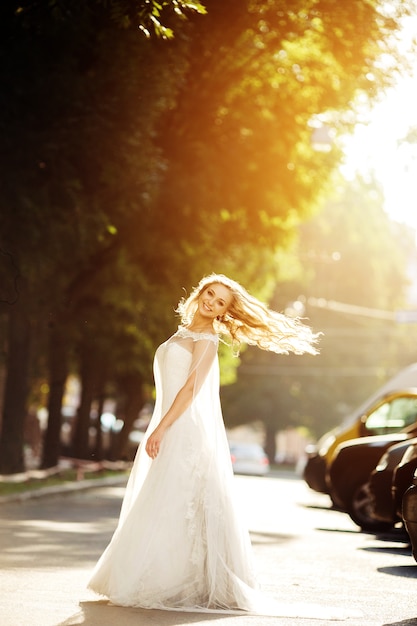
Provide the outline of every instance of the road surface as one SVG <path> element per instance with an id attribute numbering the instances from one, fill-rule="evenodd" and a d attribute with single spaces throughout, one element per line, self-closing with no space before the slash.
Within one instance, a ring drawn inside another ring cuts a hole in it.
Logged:
<path id="1" fill-rule="evenodd" d="M 377 536 L 362 533 L 345 514 L 330 509 L 327 497 L 310 491 L 303 481 L 290 474 L 282 473 L 266 478 L 235 476 L 236 489 L 244 516 L 250 529 L 260 587 L 267 597 L 273 597 L 283 609 L 281 616 L 244 616 L 142 610 L 110 606 L 85 589 L 91 570 L 110 538 L 116 524 L 124 486 L 103 487 L 93 490 L 0 505 L 0 626 L 175 626 L 213 622 L 213 626 L 270 626 L 274 625 L 317 626 L 333 625 L 360 626 L 417 626 L 417 568 L 405 537 L 401 535 Z"/>

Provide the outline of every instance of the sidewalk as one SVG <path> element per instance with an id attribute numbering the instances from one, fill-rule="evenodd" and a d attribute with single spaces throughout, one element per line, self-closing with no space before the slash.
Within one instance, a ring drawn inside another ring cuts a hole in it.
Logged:
<path id="1" fill-rule="evenodd" d="M 74 459 L 62 458 L 58 466 L 42 470 L 31 469 L 23 473 L 8 475 L 0 475 L 0 505 L 5 503 L 22 501 L 56 495 L 68 494 L 78 491 L 96 488 L 103 486 L 115 486 L 124 485 L 127 481 L 131 463 L 123 462 L 112 462 L 104 461 L 99 463 Z M 1 496 L 2 486 L 19 485 L 19 490 Z M 65 475 L 72 471 L 75 472 L 74 478 L 65 479 Z M 50 480 L 57 479 L 56 484 L 40 486 Z M 106 471 L 114 472 L 114 475 L 98 476 Z M 88 478 L 84 476 L 97 473 L 97 477 Z M 27 488 L 23 488 L 26 482 Z"/>

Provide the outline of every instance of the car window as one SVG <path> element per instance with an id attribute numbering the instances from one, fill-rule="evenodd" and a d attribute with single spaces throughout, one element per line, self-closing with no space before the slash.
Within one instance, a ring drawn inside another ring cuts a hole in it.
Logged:
<path id="1" fill-rule="evenodd" d="M 401 430 L 417 421 L 417 398 L 413 397 L 397 397 L 390 401 L 382 404 L 376 410 L 369 414 L 365 422 L 367 431 L 374 435 L 395 432 Z"/>
<path id="2" fill-rule="evenodd" d="M 232 455 L 242 457 L 258 459 L 263 458 L 265 454 L 261 446 L 253 445 L 246 445 L 231 445 L 230 448 Z"/>

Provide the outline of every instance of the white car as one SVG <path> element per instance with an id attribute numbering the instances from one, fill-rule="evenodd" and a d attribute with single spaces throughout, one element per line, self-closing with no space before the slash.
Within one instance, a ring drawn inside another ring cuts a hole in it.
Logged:
<path id="1" fill-rule="evenodd" d="M 269 473 L 269 460 L 263 449 L 259 444 L 253 443 L 229 443 L 231 457 L 234 473 L 241 474 L 263 476 Z"/>

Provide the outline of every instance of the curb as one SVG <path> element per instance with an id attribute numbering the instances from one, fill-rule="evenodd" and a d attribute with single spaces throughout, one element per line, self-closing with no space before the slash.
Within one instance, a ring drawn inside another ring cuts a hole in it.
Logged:
<path id="1" fill-rule="evenodd" d="M 115 477 L 108 477 L 68 482 L 61 485 L 55 485 L 47 487 L 35 488 L 30 490 L 4 496 L 0 496 L 0 505 L 9 503 L 22 502 L 29 500 L 51 496 L 63 496 L 71 494 L 78 491 L 84 491 L 102 487 L 115 486 L 122 486 L 126 484 L 128 479 L 128 475 Z"/>
<path id="2" fill-rule="evenodd" d="M 122 486 L 126 485 L 129 475 L 128 471 L 125 475 L 121 475 L 112 477 L 110 476 L 102 478 L 90 479 L 84 479 L 77 481 L 70 481 L 54 486 L 36 488 L 9 495 L 0 496 L 0 506 L 3 504 L 22 502 L 33 499 L 37 499 L 50 496 L 62 496 L 69 495 L 78 491 L 83 491 L 92 490 L 96 488 L 116 486 Z M 283 476 L 286 478 L 299 478 L 299 476 L 292 472 L 279 472 L 271 471 L 270 477 L 278 477 Z"/>

